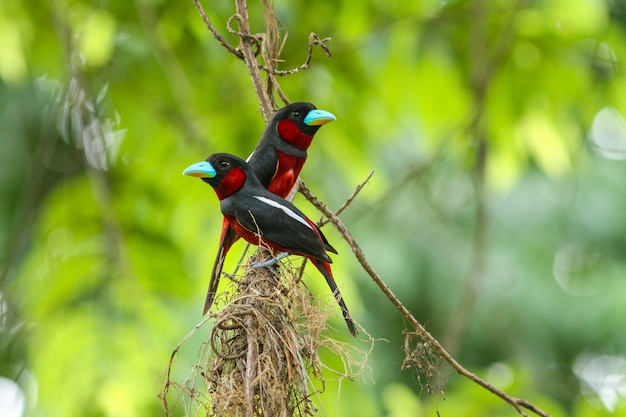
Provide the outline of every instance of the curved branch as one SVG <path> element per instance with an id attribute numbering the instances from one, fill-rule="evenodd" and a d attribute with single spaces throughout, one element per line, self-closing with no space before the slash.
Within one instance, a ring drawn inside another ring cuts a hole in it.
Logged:
<path id="1" fill-rule="evenodd" d="M 202 6 L 198 0 L 193 0 L 195 5 L 207 28 L 212 34 L 218 42 L 232 54 L 238 58 L 242 60 L 244 59 L 243 53 L 239 50 L 231 46 L 221 35 L 217 30 L 204 10 Z"/>
<path id="2" fill-rule="evenodd" d="M 274 112 L 275 105 L 274 98 L 274 91 L 276 91 L 284 103 L 288 105 L 289 101 L 274 77 L 294 74 L 310 68 L 311 64 L 314 46 L 319 46 L 328 58 L 332 55 L 327 45 L 331 39 L 329 37 L 321 39 L 316 33 L 309 34 L 307 56 L 304 63 L 298 67 L 288 70 L 277 70 L 274 66 L 279 60 L 279 56 L 283 45 L 279 46 L 278 23 L 274 12 L 272 3 L 266 0 L 262 1 L 267 33 L 251 34 L 246 0 L 236 0 L 236 14 L 229 18 L 226 25 L 228 32 L 240 38 L 240 45 L 236 48 L 230 45 L 218 31 L 204 10 L 199 0 L 193 0 L 196 7 L 207 28 L 218 42 L 232 54 L 246 63 L 260 106 L 261 112 L 266 122 L 270 120 Z M 261 53 L 266 65 L 260 64 L 257 58 Z M 261 75 L 261 70 L 267 74 L 267 80 L 265 83 Z M 238 24 L 238 30 L 232 27 L 234 19 Z"/>
<path id="3" fill-rule="evenodd" d="M 290 75 L 307 69 L 310 67 L 313 54 L 313 47 L 317 45 L 322 49 L 326 56 L 331 57 L 332 55 L 330 50 L 326 43 L 332 39 L 329 37 L 322 39 L 320 39 L 318 35 L 312 32 L 309 36 L 308 41 L 309 41 L 308 48 L 307 57 L 304 63 L 298 67 L 290 70 L 278 70 L 261 65 L 260 64 L 260 69 L 261 69 L 269 74 L 280 76 Z"/>
<path id="4" fill-rule="evenodd" d="M 334 214 L 338 216 L 351 204 L 356 197 L 369 181 L 372 177 L 375 171 L 371 171 L 365 179 L 357 186 L 353 192 L 340 207 L 336 210 Z M 328 218 L 322 218 L 318 223 L 318 227 L 322 227 L 330 221 Z"/>
<path id="5" fill-rule="evenodd" d="M 340 233 L 349 245 L 353 253 L 363 268 L 402 315 L 416 331 L 417 335 L 423 337 L 456 372 L 479 385 L 511 405 L 520 415 L 528 417 L 521 408 L 526 409 L 541 417 L 550 417 L 549 414 L 525 399 L 513 397 L 498 389 L 462 366 L 446 351 L 439 341 L 426 330 L 391 290 L 369 263 L 361 248 L 340 219 L 300 181 L 299 190 L 314 206 L 324 214 Z"/>

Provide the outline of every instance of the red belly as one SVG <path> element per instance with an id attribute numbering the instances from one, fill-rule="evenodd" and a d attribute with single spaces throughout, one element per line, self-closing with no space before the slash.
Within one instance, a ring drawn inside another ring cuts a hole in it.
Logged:
<path id="1" fill-rule="evenodd" d="M 261 238 L 257 232 L 250 230 L 246 228 L 233 216 L 229 215 L 225 217 L 231 226 L 241 238 L 254 245 L 260 245 L 266 247 L 270 249 L 275 253 L 285 252 L 289 252 L 288 250 L 281 246 L 271 241 L 266 240 Z"/>

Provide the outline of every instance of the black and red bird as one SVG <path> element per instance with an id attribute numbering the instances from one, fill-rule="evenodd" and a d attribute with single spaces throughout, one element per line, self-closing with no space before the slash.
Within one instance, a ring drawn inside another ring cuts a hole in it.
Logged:
<path id="1" fill-rule="evenodd" d="M 184 174 L 200 178 L 213 187 L 219 199 L 222 213 L 229 224 L 236 233 L 250 243 L 258 245 L 259 241 L 275 253 L 286 252 L 308 258 L 323 275 L 342 311 L 343 316 L 352 335 L 356 336 L 357 330 L 333 277 L 330 265 L 332 261 L 326 252 L 338 253 L 328 242 L 317 225 L 291 203 L 267 190 L 256 176 L 248 163 L 242 159 L 230 154 L 219 153 L 212 155 L 205 161 L 194 164 L 185 169 Z"/>
<path id="2" fill-rule="evenodd" d="M 312 103 L 298 102 L 287 105 L 276 112 L 264 131 L 259 143 L 247 161 L 263 186 L 272 193 L 284 198 L 288 195 L 295 183 L 306 160 L 308 148 L 317 130 L 323 125 L 337 119 L 334 115 L 326 111 L 317 109 Z M 227 253 L 238 237 L 228 222 L 224 218 L 218 251 L 211 275 L 208 291 L 205 301 L 203 314 L 207 313 L 213 302 L 217 289 L 225 257 Z"/>

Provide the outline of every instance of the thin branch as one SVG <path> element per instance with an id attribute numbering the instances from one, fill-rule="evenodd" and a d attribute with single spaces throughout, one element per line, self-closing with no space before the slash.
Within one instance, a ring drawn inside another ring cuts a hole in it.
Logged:
<path id="1" fill-rule="evenodd" d="M 204 10 L 202 6 L 198 0 L 193 0 L 196 7 L 207 28 L 218 42 L 232 54 L 243 61 L 244 59 L 243 53 L 239 50 L 231 46 L 221 35 L 217 30 Z"/>
<path id="2" fill-rule="evenodd" d="M 338 216 L 351 204 L 356 197 L 369 181 L 373 175 L 375 171 L 371 171 L 364 181 L 356 187 L 354 191 L 346 200 L 339 209 L 335 210 L 335 215 Z M 322 218 L 318 223 L 318 227 L 322 227 L 330 221 L 328 218 Z"/>
<path id="3" fill-rule="evenodd" d="M 498 389 L 462 366 L 448 353 L 435 337 L 428 332 L 402 303 L 386 284 L 369 263 L 365 255 L 356 241 L 340 219 L 301 182 L 299 188 L 301 193 L 319 210 L 325 215 L 341 234 L 351 248 L 353 253 L 363 268 L 402 315 L 416 331 L 418 335 L 424 338 L 456 372 L 486 389 L 512 406 L 520 415 L 528 417 L 522 409 L 522 407 L 542 417 L 550 417 L 548 413 L 526 400 L 513 397 Z"/>
<path id="4" fill-rule="evenodd" d="M 272 68 L 261 65 L 260 68 L 265 71 L 274 75 L 282 76 L 294 74 L 301 71 L 308 69 L 310 67 L 313 54 L 313 47 L 318 46 L 322 49 L 326 56 L 331 57 L 332 55 L 330 50 L 326 43 L 332 39 L 329 37 L 322 39 L 320 39 L 318 35 L 312 32 L 309 36 L 308 41 L 309 42 L 308 47 L 307 57 L 304 63 L 298 67 L 290 70 L 276 70 Z"/>
<path id="5" fill-rule="evenodd" d="M 171 376 L 174 361 L 183 345 L 187 342 L 188 339 L 196 333 L 198 329 L 202 327 L 207 321 L 214 317 L 210 315 L 208 315 L 199 323 L 180 341 L 172 352 L 166 370 L 165 381 L 163 391 L 156 396 L 160 399 L 167 416 L 167 417 L 171 417 L 170 408 L 168 402 L 167 397 L 169 390 L 173 383 Z"/>
<path id="6" fill-rule="evenodd" d="M 313 55 L 313 47 L 318 45 L 329 58 L 332 54 L 326 43 L 330 41 L 329 37 L 321 39 L 314 33 L 309 34 L 307 56 L 304 63 L 298 67 L 288 70 L 277 70 L 275 67 L 285 42 L 279 45 L 280 39 L 278 24 L 274 11 L 273 3 L 267 0 L 262 1 L 267 33 L 251 34 L 246 0 L 236 0 L 236 7 L 237 13 L 229 18 L 226 25 L 228 32 L 240 38 L 240 45 L 236 48 L 229 44 L 216 28 L 204 10 L 199 0 L 193 0 L 196 7 L 207 28 L 219 43 L 232 54 L 246 63 L 259 102 L 262 115 L 267 122 L 271 119 L 276 105 L 274 98 L 274 90 L 285 104 L 289 104 L 289 100 L 274 77 L 294 74 L 310 68 Z M 260 52 L 264 61 L 264 65 L 259 63 L 257 58 Z M 264 82 L 261 76 L 261 70 L 267 74 L 267 80 Z M 237 21 L 238 25 L 237 31 L 233 26 L 233 21 Z"/>

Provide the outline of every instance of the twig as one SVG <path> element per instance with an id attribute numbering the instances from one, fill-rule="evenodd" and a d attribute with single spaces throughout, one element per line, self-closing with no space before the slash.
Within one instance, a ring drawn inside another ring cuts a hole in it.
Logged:
<path id="1" fill-rule="evenodd" d="M 261 65 L 260 68 L 270 74 L 281 76 L 290 75 L 308 69 L 310 66 L 313 54 L 313 46 L 319 46 L 328 57 L 332 56 L 331 52 L 326 43 L 332 39 L 329 37 L 322 39 L 320 39 L 318 35 L 312 32 L 310 34 L 308 39 L 309 43 L 308 48 L 307 57 L 304 63 L 298 67 L 288 70 L 276 70 L 273 68 Z"/>
<path id="2" fill-rule="evenodd" d="M 241 60 L 245 60 L 244 59 L 243 53 L 239 50 L 231 46 L 220 34 L 212 23 L 209 17 L 208 17 L 199 1 L 200 0 L 193 0 L 196 7 L 207 28 L 219 43 L 231 53 Z"/>
<path id="3" fill-rule="evenodd" d="M 274 76 L 284 76 L 294 74 L 310 68 L 313 55 L 313 46 L 319 46 L 327 57 L 333 56 L 326 43 L 330 41 L 330 37 L 321 39 L 316 33 L 309 34 L 307 56 L 303 64 L 290 70 L 277 70 L 274 63 L 279 62 L 279 56 L 284 43 L 278 48 L 278 26 L 272 4 L 266 0 L 263 1 L 264 15 L 268 33 L 253 35 L 250 32 L 246 0 L 236 0 L 237 14 L 228 19 L 227 28 L 230 33 L 240 38 L 240 47 L 236 48 L 229 44 L 216 28 L 204 10 L 199 0 L 193 0 L 196 7 L 205 25 L 217 41 L 232 54 L 246 63 L 259 99 L 263 116 L 268 121 L 273 113 L 274 106 L 273 89 L 277 92 L 283 102 L 289 105 L 289 101 Z M 267 85 L 263 82 L 259 70 L 265 71 L 268 75 Z M 256 58 L 260 50 L 266 65 L 259 63 Z M 231 23 L 236 19 L 239 25 L 239 30 L 234 30 Z M 257 51 L 252 52 L 251 44 L 257 46 Z"/>
<path id="4" fill-rule="evenodd" d="M 364 181 L 356 187 L 354 191 L 339 208 L 335 211 L 335 215 L 338 216 L 348 207 L 364 187 L 369 181 L 373 175 L 375 171 L 371 171 Z M 320 228 L 322 227 L 330 221 L 328 218 L 323 218 L 317 223 Z"/>
<path id="5" fill-rule="evenodd" d="M 299 188 L 301 193 L 319 210 L 325 215 L 341 234 L 351 248 L 353 253 L 363 268 L 402 315 L 417 332 L 422 337 L 427 341 L 456 372 L 486 389 L 509 404 L 521 415 L 527 417 L 522 408 L 526 409 L 542 417 L 550 417 L 548 413 L 526 400 L 510 396 L 479 377 L 459 364 L 443 347 L 435 337 L 430 334 L 408 310 L 386 284 L 369 263 L 360 247 L 341 220 L 301 182 Z"/>
<path id="6" fill-rule="evenodd" d="M 165 382 L 163 391 L 156 396 L 160 399 L 167 416 L 169 417 L 171 416 L 170 409 L 167 398 L 167 395 L 172 384 L 171 375 L 174 360 L 181 348 L 187 341 L 190 337 L 194 335 L 198 329 L 204 325 L 207 321 L 213 318 L 211 315 L 208 315 L 200 322 L 180 341 L 172 352 L 166 370 Z"/>

